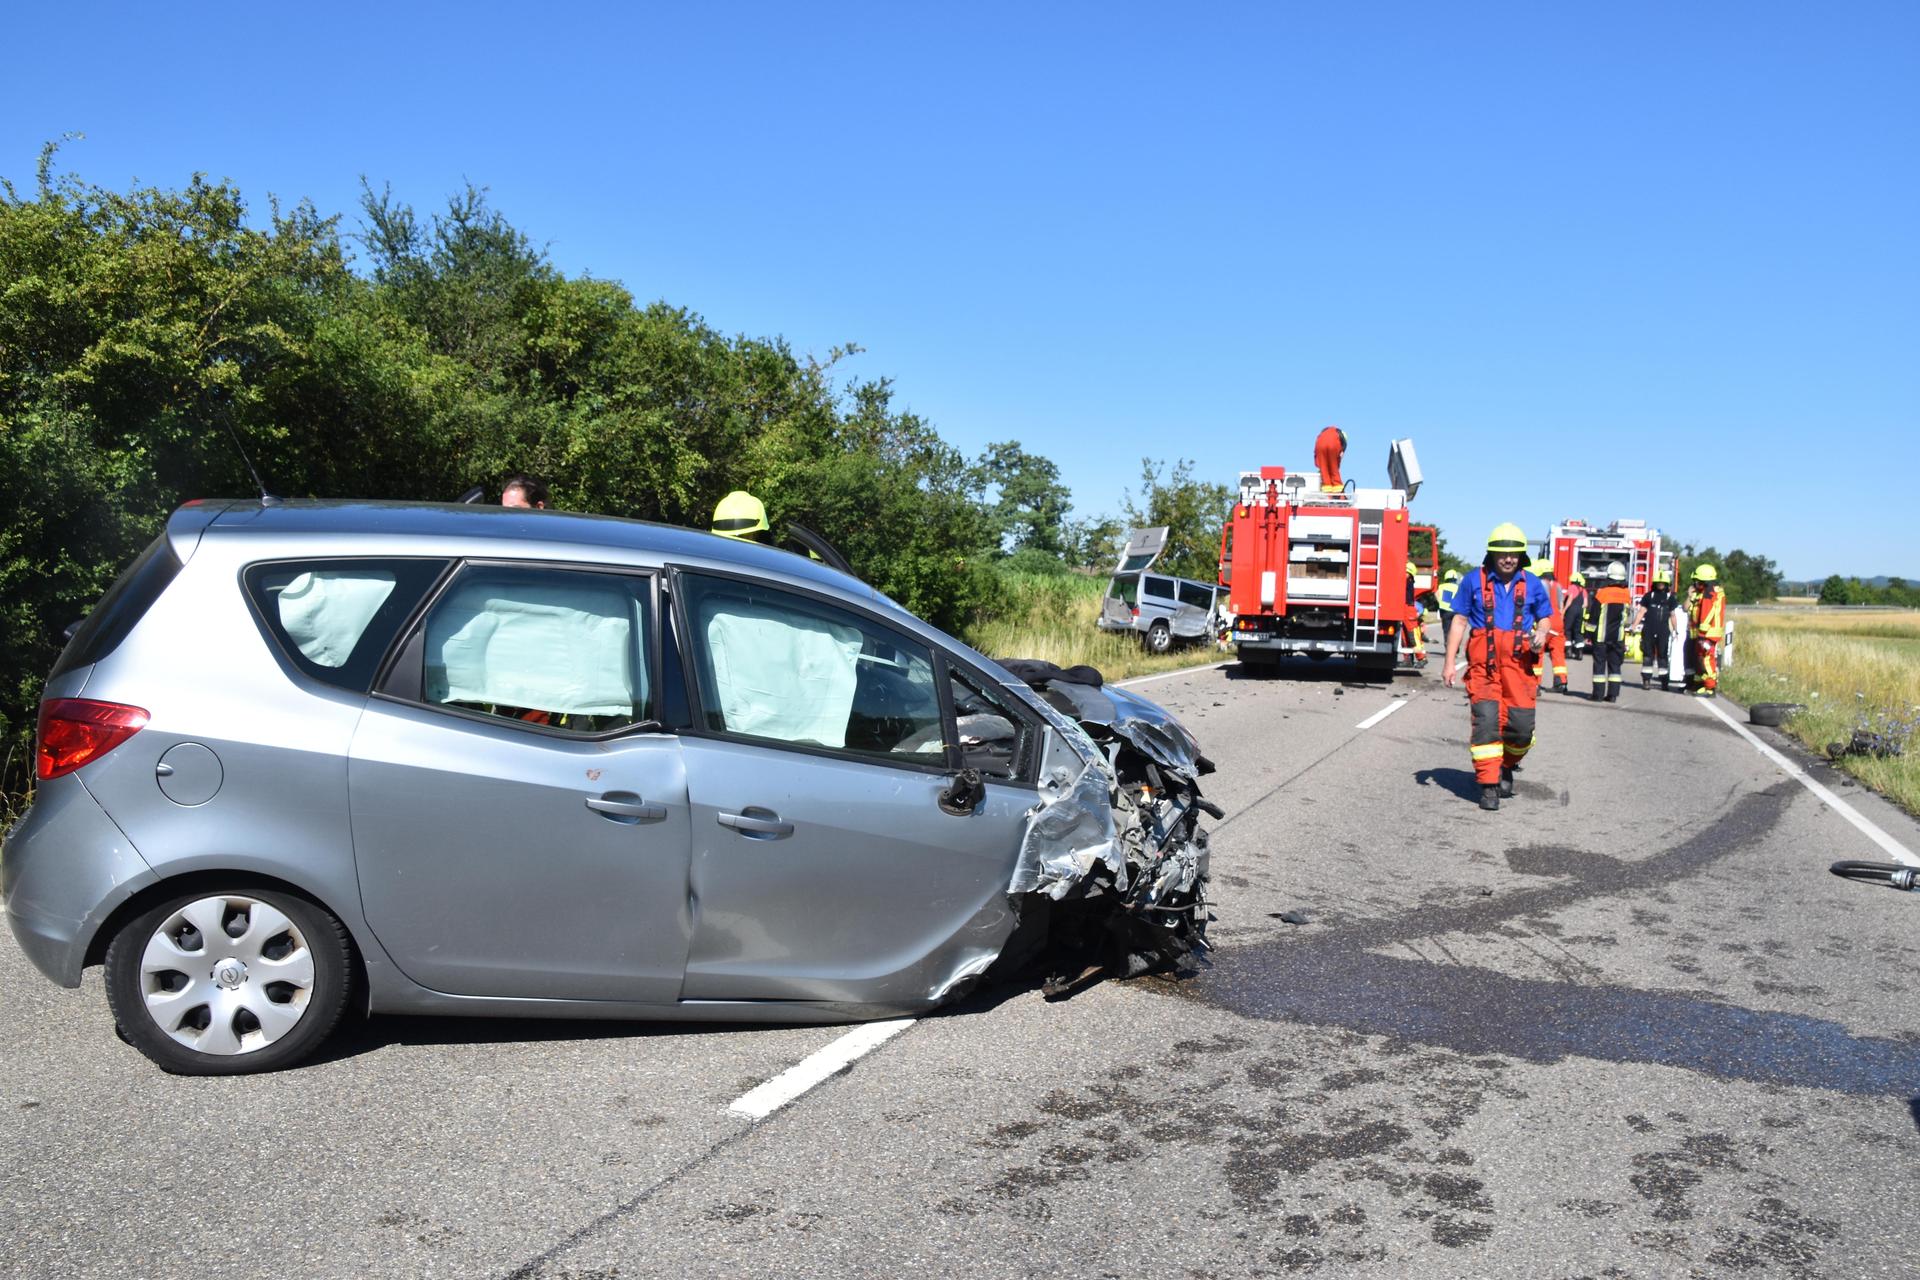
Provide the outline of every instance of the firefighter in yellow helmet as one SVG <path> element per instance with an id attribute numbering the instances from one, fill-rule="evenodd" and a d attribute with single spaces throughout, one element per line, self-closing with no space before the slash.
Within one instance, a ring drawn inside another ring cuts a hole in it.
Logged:
<path id="1" fill-rule="evenodd" d="M 1653 680 L 1658 679 L 1663 690 L 1671 688 L 1671 659 L 1678 657 L 1671 652 L 1671 618 L 1680 603 L 1671 588 L 1671 574 L 1665 570 L 1655 570 L 1649 591 L 1639 599 L 1634 626 L 1641 631 L 1641 675 L 1643 688 L 1650 688 Z"/>
<path id="2" fill-rule="evenodd" d="M 1557 581 L 1553 561 L 1544 557 L 1535 557 L 1529 567 L 1531 572 L 1540 579 L 1552 605 L 1552 612 L 1546 652 L 1551 661 L 1553 691 L 1564 693 L 1568 691 L 1567 650 L 1563 616 L 1565 597 Z"/>
<path id="3" fill-rule="evenodd" d="M 1585 610 L 1583 625 L 1593 656 L 1593 688 L 1591 699 L 1597 702 L 1619 702 L 1622 686 L 1622 668 L 1633 612 L 1632 596 L 1627 586 L 1628 576 L 1624 562 L 1614 561 L 1608 564 L 1599 585 L 1593 589 Z"/>
<path id="4" fill-rule="evenodd" d="M 1439 641 L 1444 650 L 1454 614 L 1453 604 L 1460 577 L 1459 570 L 1448 568 L 1443 572 L 1441 582 L 1435 593 L 1436 602 L 1439 614 Z"/>
<path id="5" fill-rule="evenodd" d="M 1407 563 L 1406 597 L 1407 613 L 1406 629 L 1413 663 L 1424 668 L 1428 660 L 1424 639 L 1424 631 L 1417 579 L 1418 565 L 1410 559 Z"/>
<path id="6" fill-rule="evenodd" d="M 770 541 L 770 528 L 763 503 L 756 496 L 741 490 L 736 490 L 729 493 L 718 502 L 713 513 L 711 532 L 721 536 L 764 543 Z"/>
<path id="7" fill-rule="evenodd" d="M 1528 551 L 1525 535 L 1517 525 L 1503 522 L 1490 533 L 1485 561 L 1461 580 L 1454 598 L 1456 610 L 1443 661 L 1443 681 L 1451 688 L 1456 682 L 1455 662 L 1464 642 L 1467 656 L 1467 685 L 1471 712 L 1470 753 L 1481 790 L 1479 804 L 1485 810 L 1498 810 L 1501 797 L 1514 794 L 1513 774 L 1534 742 L 1539 656 L 1547 642 L 1553 606 L 1541 581 L 1523 567 Z"/>
<path id="8" fill-rule="evenodd" d="M 1688 610 L 1695 662 L 1688 670 L 1689 686 L 1695 695 L 1709 698 L 1717 696 L 1718 652 L 1725 633 L 1725 595 L 1718 585 L 1716 567 L 1704 562 L 1696 567 L 1691 574 L 1693 586 Z"/>

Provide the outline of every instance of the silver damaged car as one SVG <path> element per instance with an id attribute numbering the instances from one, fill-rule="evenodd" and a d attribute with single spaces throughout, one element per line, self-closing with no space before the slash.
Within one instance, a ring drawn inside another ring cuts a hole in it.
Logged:
<path id="1" fill-rule="evenodd" d="M 346 1012 L 830 1022 L 922 1012 L 966 991 L 992 967 L 1041 956 L 1066 967 L 1049 989 L 1168 964 L 1205 944 L 1207 851 L 1197 779 L 1211 767 L 1172 716 L 1086 672 L 1024 663 L 1018 675 L 921 621 L 857 579 L 790 552 L 668 526 L 539 510 L 371 502 L 204 501 L 184 505 L 75 632 L 48 680 L 39 720 L 36 796 L 0 853 L 0 883 L 11 928 L 36 967 L 66 987 L 98 963 L 122 1035 L 167 1071 L 216 1075 L 283 1067 L 314 1051 Z"/>

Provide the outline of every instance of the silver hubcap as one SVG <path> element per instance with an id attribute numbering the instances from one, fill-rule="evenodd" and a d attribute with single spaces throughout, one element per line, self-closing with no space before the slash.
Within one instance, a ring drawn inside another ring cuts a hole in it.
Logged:
<path id="1" fill-rule="evenodd" d="M 174 1040 L 199 1052 L 220 1055 L 242 1054 L 269 1046 L 293 1029 L 307 1010 L 315 980 L 314 963 L 305 938 L 285 914 L 259 899 L 231 895 L 203 898 L 174 911 L 149 938 L 141 962 L 142 992 L 149 1015 Z"/>

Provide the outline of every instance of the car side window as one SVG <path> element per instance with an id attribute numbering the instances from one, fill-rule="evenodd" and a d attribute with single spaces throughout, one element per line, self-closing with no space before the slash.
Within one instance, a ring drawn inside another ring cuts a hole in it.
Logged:
<path id="1" fill-rule="evenodd" d="M 1029 733 L 1026 723 L 1010 712 L 1001 698 L 984 690 L 967 677 L 955 672 L 950 677 L 951 695 L 961 756 L 961 766 L 975 768 L 988 777 L 1010 779 L 1018 776 L 1023 764 Z"/>
<path id="2" fill-rule="evenodd" d="M 680 578 L 689 633 L 680 638 L 695 658 L 700 721 L 711 732 L 939 767 L 945 763 L 946 747 L 930 648 L 832 604 L 755 583 L 686 574 Z"/>
<path id="3" fill-rule="evenodd" d="M 1211 608 L 1213 603 L 1213 590 L 1198 583 L 1183 581 L 1178 583 L 1178 592 L 1182 604 L 1205 610 Z"/>
<path id="4" fill-rule="evenodd" d="M 1145 591 L 1148 596 L 1172 601 L 1175 597 L 1173 580 L 1148 575 L 1145 579 Z"/>
<path id="5" fill-rule="evenodd" d="M 467 568 L 431 606 L 423 622 L 421 698 L 425 703 L 574 733 L 599 734 L 655 719 L 649 673 L 650 579 L 643 576 L 548 568 L 478 565 Z"/>
<path id="6" fill-rule="evenodd" d="M 325 683 L 363 693 L 370 687 L 377 665 L 408 615 L 446 566 L 445 560 L 327 560 L 254 564 L 246 570 L 243 582 L 262 622 L 286 658 L 305 674 Z"/>

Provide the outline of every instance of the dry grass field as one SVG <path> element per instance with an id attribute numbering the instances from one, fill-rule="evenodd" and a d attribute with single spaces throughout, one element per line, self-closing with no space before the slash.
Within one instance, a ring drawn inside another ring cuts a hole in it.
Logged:
<path id="1" fill-rule="evenodd" d="M 1181 645 L 1166 655 L 1148 655 L 1136 636 L 1099 632 L 1096 625 L 1107 576 L 1009 575 L 1011 606 L 994 618 L 974 624 L 962 638 L 992 658 L 1038 658 L 1060 666 L 1091 665 L 1111 680 L 1231 659 L 1232 654 L 1204 644 Z"/>
<path id="2" fill-rule="evenodd" d="M 1920 611 L 1808 610 L 1736 610 L 1736 661 L 1722 681 L 1727 694 L 1740 702 L 1799 702 L 1807 707 L 1788 722 L 1791 734 L 1816 751 L 1851 740 L 1856 730 L 1873 734 L 1902 748 L 1898 756 L 1847 755 L 1839 762 L 1847 771 L 1912 812 L 1920 813 L 1920 662 Z"/>

